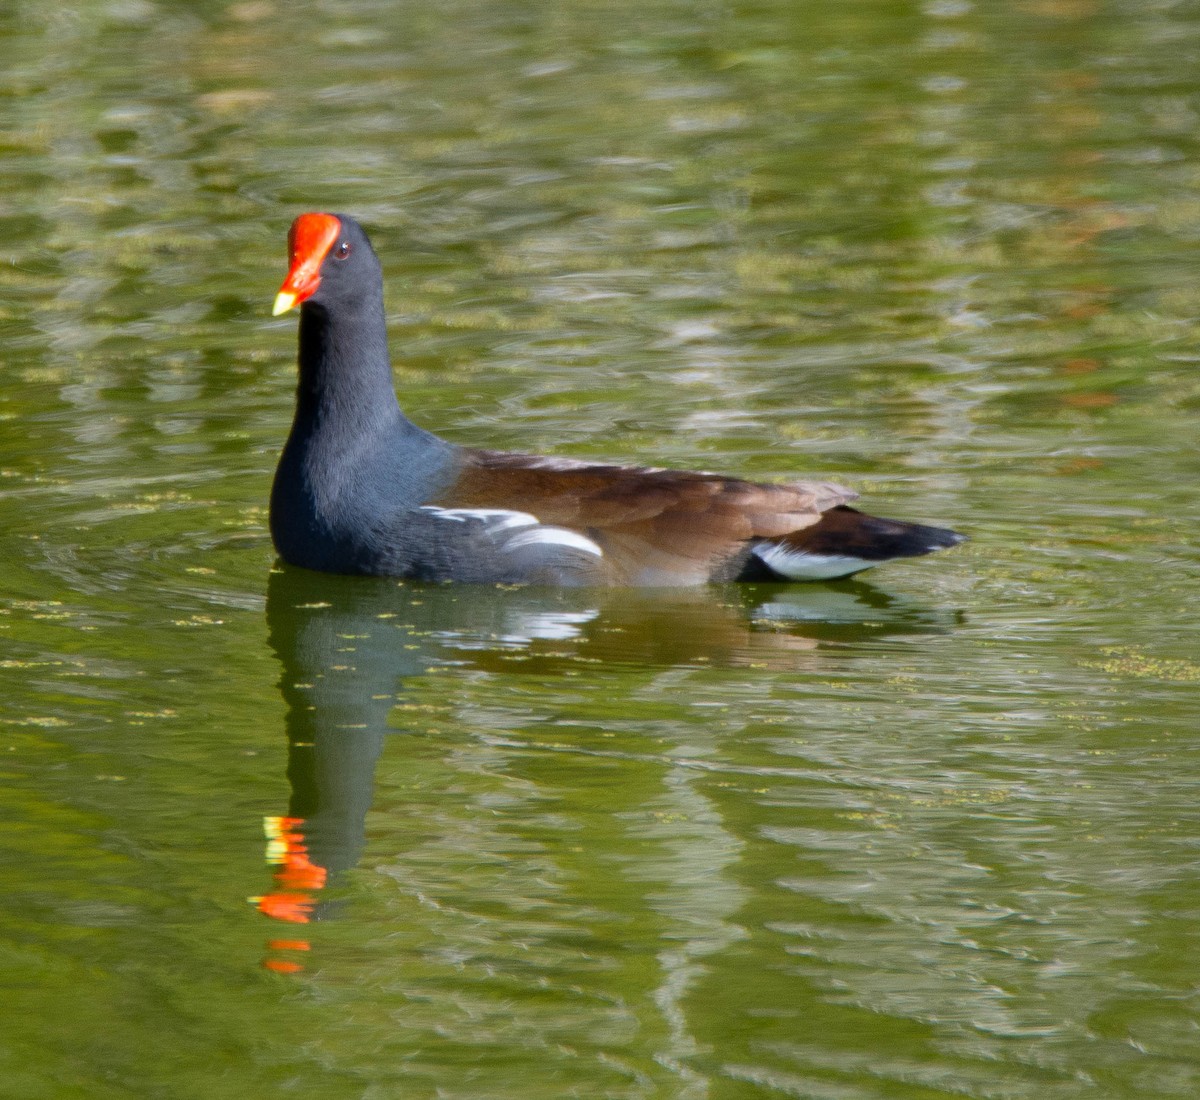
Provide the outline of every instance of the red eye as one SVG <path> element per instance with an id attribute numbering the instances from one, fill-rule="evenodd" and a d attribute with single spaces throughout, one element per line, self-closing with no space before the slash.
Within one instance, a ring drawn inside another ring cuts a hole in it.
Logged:
<path id="1" fill-rule="evenodd" d="M 334 250 L 333 254 L 335 259 L 340 260 L 344 260 L 348 258 L 351 253 L 352 249 L 349 242 L 343 241 L 338 244 Z"/>

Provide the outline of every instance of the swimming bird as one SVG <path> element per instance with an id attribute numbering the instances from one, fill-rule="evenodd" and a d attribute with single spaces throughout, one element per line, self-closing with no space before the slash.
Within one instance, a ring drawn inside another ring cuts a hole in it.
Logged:
<path id="1" fill-rule="evenodd" d="M 847 505 L 858 494 L 826 481 L 763 483 L 706 473 L 492 450 L 455 444 L 417 426 L 402 412 L 394 389 L 386 328 L 381 264 L 360 224 L 344 214 L 306 213 L 295 219 L 288 236 L 289 268 L 273 309 L 277 316 L 299 305 L 299 377 L 294 420 L 276 471 L 270 502 L 270 527 L 277 553 L 290 564 L 330 573 L 385 575 L 428 581 L 616 586 L 689 586 L 713 582 L 825 580 L 849 575 L 892 559 L 923 555 L 958 544 L 964 537 L 948 529 L 871 516 Z"/>

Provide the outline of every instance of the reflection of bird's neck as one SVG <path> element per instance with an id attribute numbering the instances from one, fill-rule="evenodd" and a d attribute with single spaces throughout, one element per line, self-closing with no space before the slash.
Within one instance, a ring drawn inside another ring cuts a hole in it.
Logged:
<path id="1" fill-rule="evenodd" d="M 377 620 L 374 602 L 359 608 L 355 599 L 377 593 L 373 582 L 320 576 L 299 570 L 284 569 L 272 574 L 267 605 L 271 644 L 281 664 L 280 691 L 287 706 L 286 729 L 289 744 L 287 773 L 291 789 L 289 816 L 304 819 L 303 829 L 310 859 L 334 873 L 354 865 L 362 848 L 363 822 L 372 800 L 375 767 L 389 728 L 387 718 L 394 704 L 399 661 L 394 630 Z"/>

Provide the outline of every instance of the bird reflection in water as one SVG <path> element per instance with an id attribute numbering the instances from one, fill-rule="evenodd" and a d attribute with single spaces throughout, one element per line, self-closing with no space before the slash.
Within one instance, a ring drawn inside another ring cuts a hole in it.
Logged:
<path id="1" fill-rule="evenodd" d="M 270 890 L 253 901 L 263 914 L 300 932 L 302 926 L 332 915 L 331 883 L 357 864 L 365 843 L 365 820 L 372 802 L 376 766 L 388 736 L 404 732 L 388 723 L 408 681 L 441 664 L 509 676 L 562 676 L 599 667 L 741 667 L 788 671 L 825 658 L 823 648 L 859 645 L 896 636 L 944 632 L 957 622 L 953 614 L 928 610 L 856 581 L 804 587 L 772 585 L 660 590 L 627 590 L 412 584 L 385 578 L 339 577 L 282 565 L 269 575 L 267 607 L 270 642 L 283 668 L 279 684 L 287 709 L 289 803 L 286 812 L 266 818 L 267 859 L 274 872 Z M 282 973 L 301 972 L 310 949 L 309 939 L 291 934 L 270 940 L 264 966 Z"/>

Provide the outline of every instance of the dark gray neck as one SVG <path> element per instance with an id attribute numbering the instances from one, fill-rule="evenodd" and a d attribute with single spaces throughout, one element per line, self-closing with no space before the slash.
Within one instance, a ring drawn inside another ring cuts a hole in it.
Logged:
<path id="1" fill-rule="evenodd" d="M 343 305 L 332 314 L 316 302 L 302 305 L 299 329 L 299 378 L 297 394 L 297 421 L 319 423 L 323 431 L 345 436 L 371 431 L 382 423 L 402 418 L 394 391 L 382 297 L 370 297 L 350 309 Z"/>
<path id="2" fill-rule="evenodd" d="M 313 508 L 327 519 L 352 506 L 381 513 L 397 507 L 418 504 L 454 475 L 457 447 L 414 425 L 400 410 L 394 389 L 381 296 L 350 306 L 342 302 L 332 314 L 318 303 L 308 302 L 302 307 L 300 323 L 299 379 L 295 417 L 277 474 L 275 489 L 280 501 L 290 493 L 300 493 L 299 509 Z"/>

